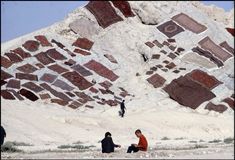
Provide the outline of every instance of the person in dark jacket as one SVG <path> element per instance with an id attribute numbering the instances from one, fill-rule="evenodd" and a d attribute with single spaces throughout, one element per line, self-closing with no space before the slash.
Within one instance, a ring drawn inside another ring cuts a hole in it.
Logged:
<path id="1" fill-rule="evenodd" d="M 124 105 L 125 100 L 123 100 L 120 105 L 121 111 L 121 117 L 124 117 L 125 111 L 126 107 L 125 109 L 125 103 Z"/>
<path id="2" fill-rule="evenodd" d="M 113 139 L 112 141 L 111 133 L 110 132 L 106 132 L 105 134 L 105 138 L 101 141 L 102 147 L 102 153 L 109 153 L 114 152 L 114 148 L 117 147 L 122 147 L 119 145 L 114 144 Z"/>
<path id="3" fill-rule="evenodd" d="M 5 130 L 1 125 L 1 131 L 0 136 L 1 146 L 4 142 L 4 138 L 6 137 L 6 134 Z"/>

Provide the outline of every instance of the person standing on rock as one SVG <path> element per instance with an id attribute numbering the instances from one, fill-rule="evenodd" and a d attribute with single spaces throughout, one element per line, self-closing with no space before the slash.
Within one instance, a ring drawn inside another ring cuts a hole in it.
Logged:
<path id="1" fill-rule="evenodd" d="M 111 134 L 110 132 L 106 132 L 105 134 L 105 138 L 101 141 L 102 151 L 102 153 L 109 153 L 114 152 L 114 148 L 117 147 L 121 147 L 120 145 L 114 144 L 113 140 L 112 139 Z"/>
<path id="2" fill-rule="evenodd" d="M 148 143 L 145 137 L 142 133 L 140 129 L 137 129 L 135 132 L 136 135 L 139 139 L 139 143 L 137 144 L 130 144 L 132 145 L 128 147 L 127 153 L 131 153 L 132 151 L 134 152 L 138 152 L 139 150 L 143 151 L 147 151 Z"/>
<path id="3" fill-rule="evenodd" d="M 124 117 L 125 112 L 126 108 L 124 102 L 126 101 L 124 100 L 123 100 L 120 105 L 121 113 L 121 117 Z"/>
<path id="4" fill-rule="evenodd" d="M 6 137 L 6 134 L 5 130 L 1 125 L 1 132 L 0 136 L 1 146 L 4 142 L 4 138 Z"/>

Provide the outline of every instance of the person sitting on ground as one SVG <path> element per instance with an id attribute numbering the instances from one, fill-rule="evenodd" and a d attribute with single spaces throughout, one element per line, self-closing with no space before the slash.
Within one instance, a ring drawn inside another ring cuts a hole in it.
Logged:
<path id="1" fill-rule="evenodd" d="M 4 138 L 6 137 L 6 133 L 4 128 L 1 126 L 1 130 L 0 133 L 1 131 L 0 136 L 0 140 L 1 146 L 4 142 Z"/>
<path id="2" fill-rule="evenodd" d="M 112 141 L 111 133 L 110 132 L 106 132 L 105 134 L 105 138 L 101 141 L 102 147 L 102 153 L 109 153 L 114 152 L 114 147 L 121 147 L 121 145 L 114 144 L 113 139 Z"/>
<path id="3" fill-rule="evenodd" d="M 140 129 L 137 129 L 135 132 L 136 136 L 139 138 L 139 142 L 137 146 L 137 144 L 130 144 L 132 145 L 128 147 L 127 153 L 131 153 L 132 151 L 134 152 L 138 152 L 139 150 L 143 151 L 147 151 L 148 142 L 147 141 L 144 135 L 142 134 Z"/>

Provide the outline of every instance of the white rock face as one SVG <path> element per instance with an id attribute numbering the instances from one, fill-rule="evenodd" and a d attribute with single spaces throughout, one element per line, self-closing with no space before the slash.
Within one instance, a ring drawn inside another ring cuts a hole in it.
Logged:
<path id="1" fill-rule="evenodd" d="M 71 29 L 82 37 L 86 37 L 90 39 L 92 39 L 93 36 L 98 34 L 101 29 L 102 28 L 98 27 L 96 23 L 86 18 L 82 17 L 81 18 L 76 20 L 69 24 L 69 26 Z"/>
<path id="2" fill-rule="evenodd" d="M 214 76 L 223 83 L 211 91 L 217 96 L 210 101 L 219 104 L 223 98 L 230 96 L 234 91 L 234 57 L 232 57 L 225 62 L 223 67 L 219 68 L 213 63 L 207 59 L 196 54 L 192 55 L 192 48 L 198 46 L 199 41 L 208 36 L 217 44 L 226 41 L 233 48 L 234 37 L 224 29 L 228 26 L 234 25 L 233 12 L 225 13 L 221 10 L 205 6 L 198 2 L 186 2 L 182 1 L 176 2 L 161 1 L 157 2 L 145 2 L 129 1 L 132 11 L 138 16 L 127 18 L 110 26 L 105 29 L 101 28 L 95 18 L 89 11 L 84 8 L 79 8 L 72 12 L 62 21 L 48 27 L 8 42 L 1 44 L 1 55 L 20 46 L 27 40 L 34 39 L 34 36 L 40 34 L 45 35 L 49 40 L 56 39 L 62 43 L 72 52 L 75 47 L 71 45 L 77 38 L 85 37 L 95 42 L 90 51 L 92 55 L 86 56 L 79 55 L 72 57 L 63 50 L 58 47 L 53 45 L 63 55 L 74 60 L 79 64 L 82 65 L 93 59 L 101 63 L 117 74 L 120 77 L 115 81 L 110 89 L 116 93 L 121 90 L 117 87 L 124 87 L 129 93 L 134 95 L 125 98 L 127 110 L 126 116 L 123 120 L 118 117 L 119 106 L 115 107 L 111 107 L 107 105 L 102 106 L 94 102 L 90 103 L 95 106 L 93 109 L 82 107 L 75 110 L 67 107 L 63 107 L 44 101 L 39 101 L 34 103 L 27 101 L 22 101 L 16 106 L 14 101 L 4 100 L 1 102 L 2 118 L 2 123 L 6 128 L 9 133 L 6 139 L 11 141 L 18 140 L 41 145 L 39 148 L 43 148 L 48 144 L 51 146 L 64 145 L 68 143 L 72 143 L 78 140 L 100 147 L 100 143 L 97 143 L 103 136 L 106 131 L 110 131 L 117 138 L 117 142 L 126 147 L 135 141 L 134 130 L 140 127 L 150 140 L 149 146 L 155 146 L 157 141 L 166 136 L 172 138 L 186 137 L 188 139 L 201 139 L 208 140 L 221 139 L 234 135 L 233 123 L 234 117 L 234 112 L 226 103 L 222 103 L 229 108 L 222 114 L 211 111 L 205 110 L 205 103 L 200 106 L 195 110 L 186 107 L 171 99 L 167 93 L 161 88 L 155 88 L 145 80 L 151 76 L 145 74 L 152 67 L 162 63 L 166 60 L 173 62 L 177 65 L 177 68 L 186 68 L 186 70 L 182 70 L 177 74 L 173 72 L 176 69 L 172 69 L 165 72 L 158 68 L 156 72 L 166 79 L 164 86 L 168 85 L 172 80 L 184 75 L 195 69 L 200 69 Z M 175 15 L 183 12 L 200 23 L 206 26 L 208 29 L 198 35 L 186 29 L 172 38 L 177 42 L 174 45 L 185 49 L 178 58 L 172 59 L 160 52 L 163 48 L 167 53 L 172 52 L 166 45 L 160 48 L 155 45 L 151 48 L 144 44 L 148 41 L 152 42 L 157 39 L 161 44 L 169 38 L 159 31 L 156 27 L 170 20 Z M 95 87 L 101 87 L 97 84 L 107 79 L 95 74 L 87 78 L 90 82 L 94 79 L 96 82 Z M 46 67 L 36 73 L 40 76 L 44 73 L 54 73 Z M 22 63 L 18 63 L 8 70 L 3 67 L 3 70 L 13 73 L 18 66 L 22 65 Z M 111 63 L 104 55 L 107 54 L 112 55 L 118 63 Z M 109 94 L 104 95 L 99 92 L 97 95 L 108 99 L 114 96 Z M 35 59 L 22 62 L 27 63 L 37 64 Z M 40 47 L 35 54 L 49 49 Z M 161 58 L 157 59 L 150 58 L 155 54 L 159 54 Z M 142 55 L 147 57 L 148 61 L 144 63 Z M 61 65 L 64 62 L 56 62 Z M 228 20 L 223 19 L 228 16 Z M 215 17 L 218 21 L 213 21 Z M 135 75 L 139 72 L 139 76 Z M 86 89 L 85 93 L 89 93 Z"/>

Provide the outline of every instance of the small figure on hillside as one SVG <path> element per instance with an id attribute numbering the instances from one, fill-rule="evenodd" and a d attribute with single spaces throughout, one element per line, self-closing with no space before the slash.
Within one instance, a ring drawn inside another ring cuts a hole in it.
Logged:
<path id="1" fill-rule="evenodd" d="M 127 153 L 131 153 L 132 151 L 134 152 L 138 152 L 139 150 L 143 151 L 147 151 L 147 149 L 148 143 L 145 137 L 141 132 L 141 130 L 137 129 L 135 132 L 136 136 L 139 138 L 139 142 L 137 146 L 137 144 L 131 144 L 131 147 L 130 145 L 127 151 Z"/>
<path id="2" fill-rule="evenodd" d="M 114 152 L 114 148 L 117 147 L 121 147 L 121 145 L 114 144 L 113 140 L 112 139 L 111 134 L 110 132 L 106 132 L 105 134 L 105 138 L 101 141 L 102 151 L 102 153 L 109 153 Z"/>
<path id="3" fill-rule="evenodd" d="M 0 136 L 1 146 L 4 142 L 4 138 L 6 137 L 6 134 L 5 130 L 1 125 L 1 131 Z"/>
<path id="4" fill-rule="evenodd" d="M 124 102 L 126 101 L 124 100 L 123 100 L 120 105 L 121 113 L 120 111 L 120 116 L 123 117 L 124 117 L 125 112 L 126 108 Z"/>

